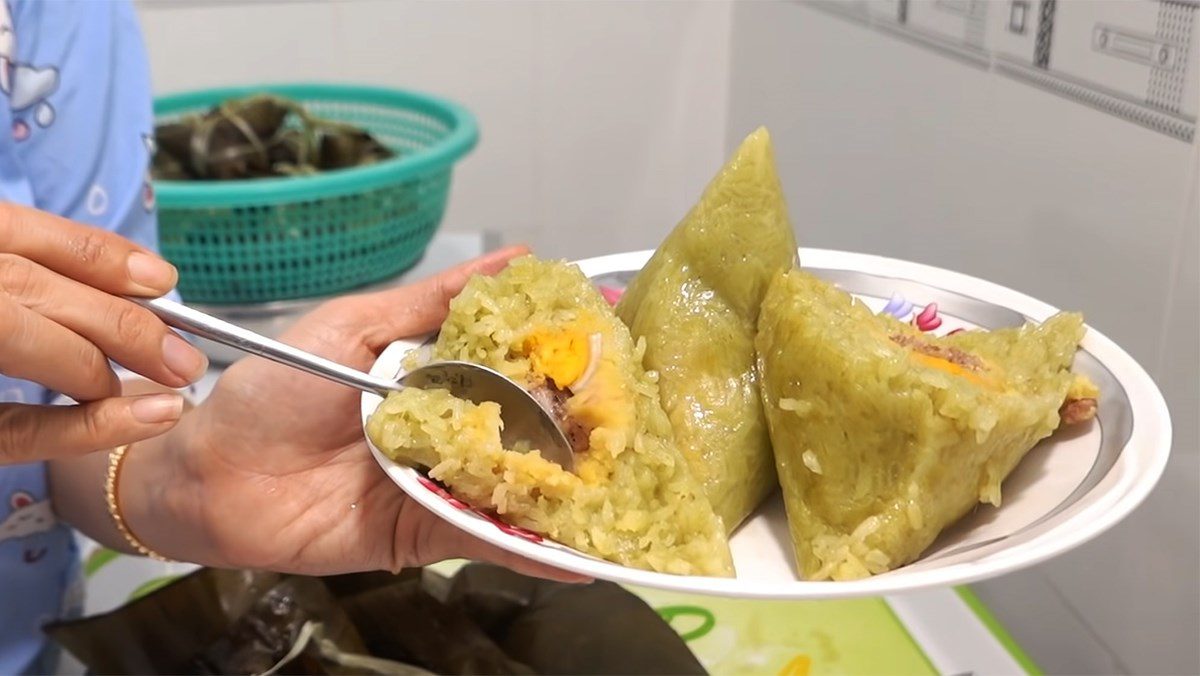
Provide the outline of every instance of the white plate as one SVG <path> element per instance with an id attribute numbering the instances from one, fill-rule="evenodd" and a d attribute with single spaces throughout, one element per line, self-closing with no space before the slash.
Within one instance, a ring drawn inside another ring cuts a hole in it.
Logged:
<path id="1" fill-rule="evenodd" d="M 1156 484 L 1166 464 L 1171 443 L 1171 426 L 1165 401 L 1150 377 L 1126 352 L 1100 333 L 1089 327 L 1074 367 L 1094 380 L 1102 390 L 1097 420 L 1077 431 L 1055 435 L 1032 450 L 1003 484 L 1003 507 L 982 506 L 942 534 L 918 561 L 888 573 L 857 581 L 801 581 L 796 575 L 781 496 L 775 494 L 730 539 L 738 577 L 729 579 L 656 573 L 609 563 L 496 522 L 450 498 L 417 471 L 393 462 L 372 446 L 377 461 L 400 488 L 438 516 L 477 537 L 537 561 L 615 582 L 697 593 L 754 598 L 814 599 L 890 594 L 934 586 L 962 584 L 1008 573 L 1058 556 L 1109 529 L 1138 506 Z M 856 295 L 878 312 L 898 295 L 917 305 L 905 318 L 915 317 L 930 303 L 936 303 L 943 323 L 932 332 L 940 335 L 957 328 L 1014 326 L 1028 319 L 1042 321 L 1056 312 L 1056 308 L 993 283 L 932 267 L 877 256 L 815 249 L 800 249 L 803 267 Z M 644 251 L 587 259 L 577 265 L 599 285 L 622 288 L 653 252 Z M 403 340 L 388 347 L 371 371 L 383 377 L 397 377 L 403 355 L 419 344 Z M 375 395 L 362 396 L 363 424 L 381 400 Z"/>

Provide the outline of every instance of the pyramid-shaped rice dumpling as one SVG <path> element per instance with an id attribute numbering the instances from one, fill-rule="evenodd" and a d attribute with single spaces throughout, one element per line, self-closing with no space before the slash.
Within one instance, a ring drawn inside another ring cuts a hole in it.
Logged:
<path id="1" fill-rule="evenodd" d="M 435 358 L 470 361 L 493 368 L 523 385 L 559 418 L 576 451 L 574 474 L 540 456 L 501 446 L 501 410 L 496 403 L 475 404 L 452 396 L 446 390 L 406 390 L 390 395 L 369 419 L 368 434 L 377 447 L 397 461 L 423 468 L 469 505 L 498 513 L 505 520 L 584 552 L 625 565 L 677 574 L 727 576 L 733 573 L 728 541 L 718 518 L 673 441 L 673 432 L 660 404 L 658 388 L 641 364 L 643 350 L 588 279 L 575 266 L 528 257 L 516 260 L 495 277 L 474 277 L 453 301 L 433 351 Z"/>
<path id="2" fill-rule="evenodd" d="M 1000 505 L 1000 483 L 1039 440 L 1053 433 L 1060 423 L 1060 410 L 1087 410 L 1070 404 L 1089 401 L 1094 412 L 1095 387 L 1069 370 L 1085 329 L 1079 314 L 1061 313 L 1041 323 L 1012 329 L 964 332 L 942 339 L 927 335 L 888 316 L 876 315 L 848 294 L 797 269 L 777 277 L 770 287 L 761 313 L 757 343 L 763 396 L 799 570 L 806 579 L 853 579 L 890 570 L 915 560 L 943 530 L 982 502 Z"/>
<path id="3" fill-rule="evenodd" d="M 697 204 L 673 230 L 628 287 L 617 308 L 618 315 L 629 327 L 634 337 L 646 341 L 645 367 L 658 372 L 662 401 L 682 451 L 728 531 L 737 527 L 778 484 L 754 366 L 754 340 L 761 303 L 771 278 L 795 264 L 796 243 L 775 167 L 770 137 L 764 128 L 746 138 L 732 159 L 710 183 Z"/>

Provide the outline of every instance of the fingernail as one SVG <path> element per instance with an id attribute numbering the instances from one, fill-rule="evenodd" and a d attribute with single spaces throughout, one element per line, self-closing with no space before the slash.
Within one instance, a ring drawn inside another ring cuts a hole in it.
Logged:
<path id="1" fill-rule="evenodd" d="M 177 271 L 171 264 L 157 257 L 144 253 L 135 251 L 130 254 L 127 260 L 128 273 L 132 281 L 151 290 L 165 292 L 173 288 L 177 279 Z"/>
<path id="2" fill-rule="evenodd" d="M 164 363 L 174 373 L 190 383 L 201 376 L 207 370 L 208 360 L 203 353 L 176 334 L 168 332 L 164 338 L 162 346 Z"/>
<path id="3" fill-rule="evenodd" d="M 172 394 L 161 394 L 143 397 L 135 400 L 131 405 L 131 413 L 138 422 L 145 424 L 155 424 L 177 420 L 181 415 L 183 407 L 183 400 L 181 396 Z"/>

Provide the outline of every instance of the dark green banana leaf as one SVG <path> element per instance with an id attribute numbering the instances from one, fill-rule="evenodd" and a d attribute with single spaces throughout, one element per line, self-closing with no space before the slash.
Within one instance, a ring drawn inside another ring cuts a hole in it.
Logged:
<path id="1" fill-rule="evenodd" d="M 587 585 L 570 585 L 529 578 L 496 566 L 472 565 L 464 568 L 454 578 L 449 598 L 451 605 L 458 604 L 486 629 L 510 656 L 530 666 L 539 674 L 705 674 L 705 670 L 675 631 L 649 606 L 637 596 L 611 582 L 597 581 Z"/>
<path id="2" fill-rule="evenodd" d="M 225 102 L 208 111 L 159 124 L 156 128 L 156 151 L 152 167 L 153 178 L 164 180 L 229 180 L 307 174 L 370 164 L 393 157 L 395 153 L 365 130 L 351 125 L 314 116 L 302 104 L 277 96 L 259 95 Z"/>
<path id="3" fill-rule="evenodd" d="M 107 614 L 49 625 L 46 631 L 93 672 L 111 674 L 291 674 L 381 673 L 385 674 L 701 674 L 705 672 L 677 633 L 640 599 L 617 585 L 601 582 L 580 586 L 529 578 L 495 566 L 472 563 L 449 579 L 429 569 L 409 569 L 400 574 L 366 573 L 319 578 L 267 573 L 202 569 Z"/>

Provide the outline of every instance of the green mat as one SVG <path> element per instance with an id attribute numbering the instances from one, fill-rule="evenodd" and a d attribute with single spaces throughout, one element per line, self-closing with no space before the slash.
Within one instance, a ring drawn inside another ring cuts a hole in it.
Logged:
<path id="1" fill-rule="evenodd" d="M 649 589 L 630 588 L 666 617 L 709 671 L 715 674 L 777 674 L 789 676 L 828 674 L 860 674 L 921 675 L 937 673 L 884 600 L 876 598 L 824 601 L 756 601 L 686 595 Z"/>

